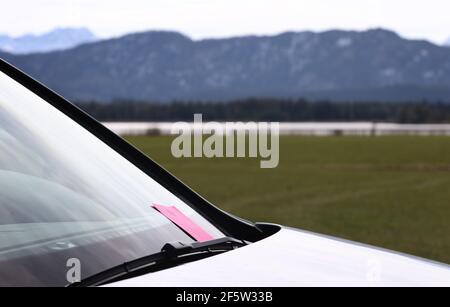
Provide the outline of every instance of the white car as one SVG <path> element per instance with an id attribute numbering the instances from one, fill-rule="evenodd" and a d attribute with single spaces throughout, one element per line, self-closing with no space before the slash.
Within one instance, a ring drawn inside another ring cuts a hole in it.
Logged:
<path id="1" fill-rule="evenodd" d="M 229 214 L 212 205 L 135 148 L 67 101 L 0 59 L 0 286 L 239 286 L 450 286 L 450 266 L 389 251 L 276 225 L 249 222 Z"/>

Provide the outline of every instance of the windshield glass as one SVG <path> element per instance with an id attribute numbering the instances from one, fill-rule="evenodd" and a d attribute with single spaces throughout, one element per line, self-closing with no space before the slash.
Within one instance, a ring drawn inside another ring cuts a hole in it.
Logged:
<path id="1" fill-rule="evenodd" d="M 222 233 L 190 207 L 89 132 L 33 93 L 4 74 L 0 72 L 0 286 L 31 285 L 55 286 L 68 284 L 67 276 L 74 258 L 80 262 L 82 279 L 106 269 L 137 258 L 158 252 L 166 242 L 177 241 L 193 242 L 192 238 L 151 206 L 155 204 L 173 206 L 215 238 L 223 237 Z"/>

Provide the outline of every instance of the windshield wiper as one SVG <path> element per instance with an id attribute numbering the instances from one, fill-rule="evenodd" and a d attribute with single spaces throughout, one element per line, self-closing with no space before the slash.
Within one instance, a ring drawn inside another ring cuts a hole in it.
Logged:
<path id="1" fill-rule="evenodd" d="M 174 242 L 168 243 L 163 246 L 160 252 L 131 261 L 106 270 L 75 283 L 68 285 L 68 287 L 85 287 L 96 286 L 137 276 L 176 266 L 188 262 L 194 261 L 238 248 L 250 244 L 248 242 L 230 237 L 223 238 L 202 242 L 196 242 L 192 243 Z"/>

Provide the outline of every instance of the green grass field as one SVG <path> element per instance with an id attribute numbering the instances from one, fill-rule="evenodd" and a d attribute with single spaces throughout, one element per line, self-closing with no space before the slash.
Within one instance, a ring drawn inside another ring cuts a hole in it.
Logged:
<path id="1" fill-rule="evenodd" d="M 130 137 L 128 140 L 212 202 L 223 209 L 250 220 L 273 222 L 349 239 L 450 263 L 450 138 L 444 137 L 299 137 L 281 137 L 280 144 L 280 163 L 277 169 L 260 169 L 258 159 L 239 159 L 173 158 L 170 152 L 171 137 Z"/>

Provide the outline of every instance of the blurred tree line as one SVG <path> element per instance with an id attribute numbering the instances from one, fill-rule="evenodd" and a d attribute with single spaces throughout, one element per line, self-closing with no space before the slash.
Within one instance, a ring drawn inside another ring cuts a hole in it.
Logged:
<path id="1" fill-rule="evenodd" d="M 227 102 L 184 102 L 176 101 L 169 103 L 135 102 L 129 101 L 117 101 L 112 103 L 90 102 L 77 103 L 77 105 L 95 118 L 101 121 L 193 121 L 193 113 L 202 113 L 205 121 L 278 121 L 282 122 L 291 121 L 316 121 L 320 122 L 335 121 L 372 121 L 406 123 L 450 123 L 450 104 L 435 102 L 405 102 L 401 103 L 395 102 L 346 102 L 310 101 L 303 99 L 292 100 L 288 99 L 247 99 Z"/>

